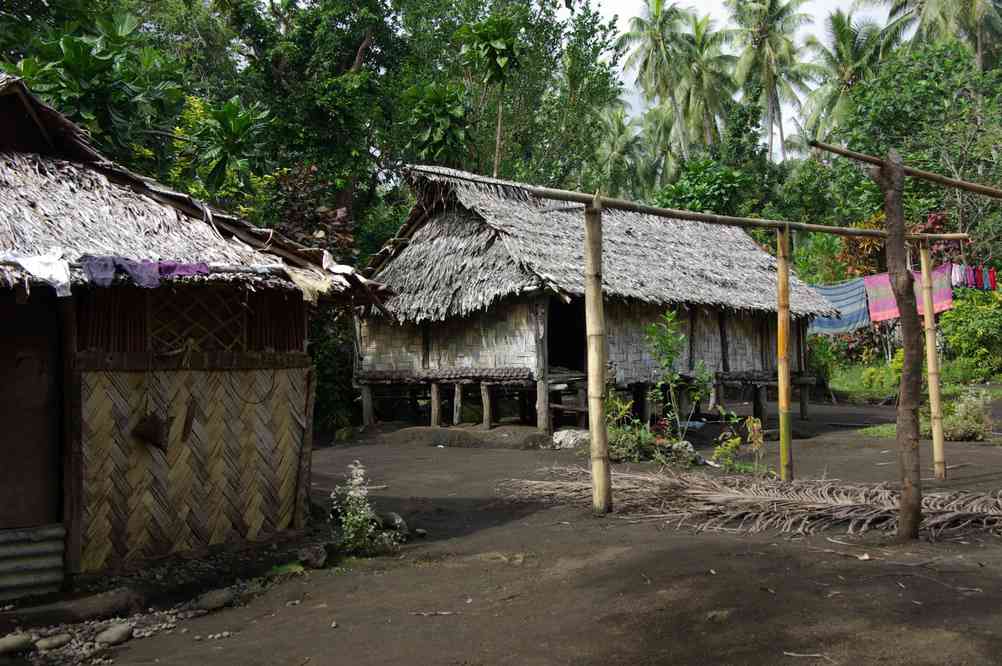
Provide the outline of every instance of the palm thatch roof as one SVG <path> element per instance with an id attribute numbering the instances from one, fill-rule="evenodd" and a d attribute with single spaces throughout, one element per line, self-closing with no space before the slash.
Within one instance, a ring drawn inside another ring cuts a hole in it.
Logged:
<path id="1" fill-rule="evenodd" d="M 72 265 L 83 255 L 112 255 L 126 258 L 208 263 L 213 270 L 208 279 L 237 280 L 293 287 L 290 271 L 303 271 L 328 286 L 327 295 L 370 295 L 374 286 L 350 267 L 336 264 L 325 250 L 305 247 L 267 229 L 263 229 L 132 172 L 104 158 L 89 143 L 86 132 L 33 95 L 20 79 L 0 73 L 0 252 L 34 256 L 59 248 Z M 26 277 L 15 268 L 7 267 L 7 276 Z M 74 280 L 83 280 L 81 270 L 73 270 Z"/>
<path id="2" fill-rule="evenodd" d="M 386 304 L 398 319 L 407 321 L 438 320 L 468 315 L 508 296 L 543 290 L 569 296 L 583 296 L 583 206 L 534 197 L 521 184 L 439 167 L 410 166 L 406 173 L 418 201 L 399 233 L 370 264 L 371 275 L 395 293 Z M 777 306 L 777 260 L 758 246 L 743 229 L 607 209 L 603 213 L 603 287 L 607 296 L 666 306 L 693 304 L 740 311 L 776 312 Z M 835 309 L 813 289 L 791 275 L 791 314 L 798 318 L 837 314 Z"/>

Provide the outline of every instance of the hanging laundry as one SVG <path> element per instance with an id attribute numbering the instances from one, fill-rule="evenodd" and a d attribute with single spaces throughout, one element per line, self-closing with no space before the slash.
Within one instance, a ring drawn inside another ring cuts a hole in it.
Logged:
<path id="1" fill-rule="evenodd" d="M 852 280 L 837 284 L 817 286 L 812 287 L 839 311 L 839 316 L 833 317 L 819 317 L 814 319 L 809 328 L 809 333 L 813 334 L 834 335 L 846 333 L 871 325 L 867 305 L 867 297 L 863 277 Z"/>
<path id="2" fill-rule="evenodd" d="M 13 253 L 0 253 L 0 261 L 13 264 L 19 266 L 29 274 L 53 287 L 58 297 L 69 297 L 71 293 L 71 280 L 69 264 L 63 257 L 63 252 L 61 248 L 55 248 L 42 255 L 25 255 Z"/>
<path id="3" fill-rule="evenodd" d="M 951 286 L 956 287 L 964 286 L 965 276 L 964 266 L 960 264 L 952 264 L 951 273 Z"/>
<path id="4" fill-rule="evenodd" d="M 116 271 L 114 261 L 112 257 L 104 256 L 97 256 L 86 255 L 79 258 L 80 262 L 89 281 L 99 287 L 107 287 L 111 285 L 115 276 Z"/>
<path id="5" fill-rule="evenodd" d="M 884 321 L 899 318 L 900 314 L 891 286 L 889 273 L 863 277 L 868 300 L 870 319 L 874 322 Z M 942 265 L 932 271 L 933 285 L 933 313 L 939 313 L 953 308 L 953 296 L 950 284 L 950 266 Z M 913 271 L 914 285 L 917 308 L 919 315 L 924 314 L 923 300 L 921 291 L 922 285 L 922 274 Z"/>
<path id="6" fill-rule="evenodd" d="M 974 288 L 976 283 L 975 282 L 975 274 L 973 266 L 965 266 L 965 286 L 968 288 Z"/>
<path id="7" fill-rule="evenodd" d="M 165 279 L 203 275 L 208 275 L 210 271 L 208 265 L 202 262 L 196 263 L 190 263 L 171 261 L 160 261 L 158 267 L 160 278 Z"/>
<path id="8" fill-rule="evenodd" d="M 997 290 L 997 270 L 993 267 L 989 269 L 989 290 L 993 291 Z"/>
<path id="9" fill-rule="evenodd" d="M 114 257 L 114 262 L 116 267 L 124 271 L 138 286 L 146 288 L 154 288 L 159 287 L 160 282 L 160 278 L 158 266 L 156 262 L 148 260 L 134 260 L 118 257 Z"/>
<path id="10" fill-rule="evenodd" d="M 982 281 L 981 288 L 985 290 L 990 290 L 990 270 L 987 268 L 982 268 Z"/>

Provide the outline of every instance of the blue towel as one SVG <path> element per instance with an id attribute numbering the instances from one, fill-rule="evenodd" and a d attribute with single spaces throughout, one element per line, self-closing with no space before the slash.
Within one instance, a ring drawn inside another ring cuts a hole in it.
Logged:
<path id="1" fill-rule="evenodd" d="M 823 318 L 819 317 L 814 319 L 809 328 L 809 334 L 837 335 L 850 332 L 870 325 L 870 321 L 865 286 L 862 278 L 832 285 L 814 286 L 813 288 L 841 312 L 839 317 Z"/>

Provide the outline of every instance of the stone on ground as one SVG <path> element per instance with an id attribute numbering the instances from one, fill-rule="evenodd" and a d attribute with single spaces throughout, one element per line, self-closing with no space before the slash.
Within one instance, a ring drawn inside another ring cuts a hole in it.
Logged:
<path id="1" fill-rule="evenodd" d="M 97 635 L 96 642 L 105 645 L 117 645 L 125 642 L 131 639 L 133 635 L 133 625 L 126 623 L 118 623 L 110 626 Z"/>
<path id="2" fill-rule="evenodd" d="M 299 549 L 298 554 L 298 559 L 306 568 L 315 569 L 322 569 L 326 564 L 328 555 L 325 546 L 321 544 L 312 544 Z"/>
<path id="3" fill-rule="evenodd" d="M 192 607 L 196 610 L 203 610 L 209 612 L 215 611 L 227 606 L 232 605 L 236 600 L 236 594 L 234 590 L 228 587 L 209 591 L 202 594 L 193 602 Z"/>
<path id="4" fill-rule="evenodd" d="M 13 633 L 0 638 L 0 655 L 10 655 L 30 650 L 34 644 L 30 635 L 22 633 Z"/>
<path id="5" fill-rule="evenodd" d="M 409 529 L 407 524 L 403 518 L 397 512 L 388 512 L 380 516 L 382 527 L 389 530 L 395 530 L 405 537 L 409 535 Z"/>
<path id="6" fill-rule="evenodd" d="M 555 432 L 553 436 L 553 448 L 558 449 L 575 449 L 580 447 L 589 445 L 590 441 L 590 436 L 588 430 L 571 428 L 573 429 L 563 429 Z"/>
<path id="7" fill-rule="evenodd" d="M 35 644 L 36 648 L 43 651 L 54 650 L 62 647 L 71 642 L 72 636 L 67 633 L 63 633 L 39 639 Z"/>

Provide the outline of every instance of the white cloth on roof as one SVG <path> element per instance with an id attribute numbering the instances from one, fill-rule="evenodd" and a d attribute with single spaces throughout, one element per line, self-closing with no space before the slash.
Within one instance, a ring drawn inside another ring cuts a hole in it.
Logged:
<path id="1" fill-rule="evenodd" d="M 16 264 L 36 278 L 52 286 L 58 297 L 69 297 L 71 293 L 71 281 L 69 263 L 63 256 L 63 249 L 56 247 L 41 255 L 23 255 L 16 253 L 0 253 L 0 261 Z"/>

